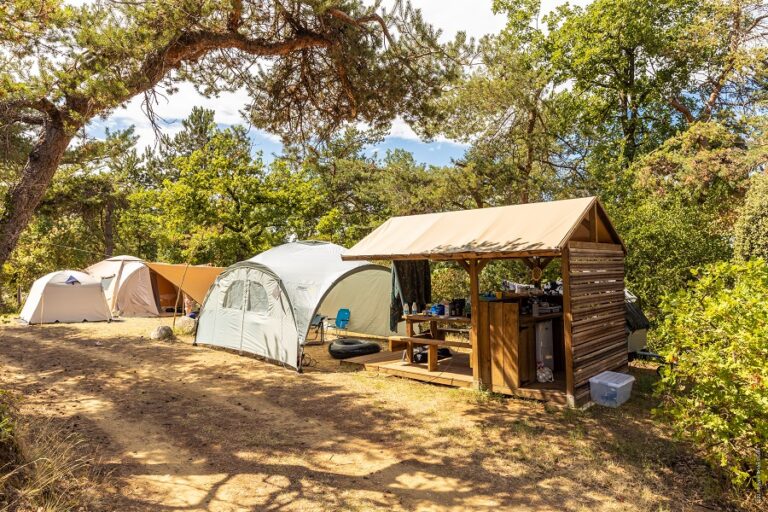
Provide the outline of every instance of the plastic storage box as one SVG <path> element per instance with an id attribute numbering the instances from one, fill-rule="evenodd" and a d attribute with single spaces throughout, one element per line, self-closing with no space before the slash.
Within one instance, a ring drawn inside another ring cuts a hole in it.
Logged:
<path id="1" fill-rule="evenodd" d="M 600 405 L 611 407 L 618 407 L 629 399 L 635 378 L 627 374 L 608 371 L 605 371 L 589 379 L 590 384 L 591 400 Z"/>

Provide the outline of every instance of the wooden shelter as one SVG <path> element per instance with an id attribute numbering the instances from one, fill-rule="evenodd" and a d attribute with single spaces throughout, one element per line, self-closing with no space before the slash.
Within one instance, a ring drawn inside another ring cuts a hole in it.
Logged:
<path id="1" fill-rule="evenodd" d="M 391 218 L 343 255 L 344 260 L 453 260 L 467 270 L 470 280 L 471 319 L 409 317 L 407 337 L 392 337 L 391 345 L 398 342 L 408 347 L 420 344 L 430 346 L 430 355 L 441 345 L 450 345 L 437 323 L 466 322 L 470 325 L 470 359 L 461 364 L 463 354 L 447 364 L 431 358 L 427 368 L 399 360 L 396 354 L 381 354 L 360 363 L 393 374 L 452 385 L 469 385 L 502 393 L 555 401 L 577 406 L 589 401 L 589 379 L 604 370 L 623 371 L 627 365 L 624 293 L 624 260 L 626 249 L 597 197 L 584 198 L 482 209 Z M 495 259 L 521 259 L 532 271 L 533 277 L 540 279 L 541 270 L 555 259 L 560 259 L 563 285 L 562 313 L 543 315 L 521 314 L 521 297 L 510 296 L 500 301 L 481 301 L 478 275 L 487 262 Z M 533 326 L 544 320 L 555 320 L 557 331 L 555 346 L 555 383 L 536 383 L 536 362 L 533 355 Z M 427 334 L 416 334 L 411 325 L 428 320 L 431 328 Z"/>

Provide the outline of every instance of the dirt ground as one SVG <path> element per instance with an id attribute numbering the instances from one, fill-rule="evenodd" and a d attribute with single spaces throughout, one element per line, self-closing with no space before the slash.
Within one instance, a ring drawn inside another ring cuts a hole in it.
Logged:
<path id="1" fill-rule="evenodd" d="M 169 320 L 133 319 L 119 322 L 44 326 L 0 325 L 0 387 L 22 393 L 24 415 L 49 419 L 82 436 L 102 477 L 98 492 L 104 510 L 139 511 L 341 510 L 434 511 L 442 510 L 589 511 L 715 510 L 712 475 L 687 447 L 672 441 L 667 431 L 650 418 L 652 371 L 634 369 L 637 380 L 632 400 L 618 411 L 595 407 L 580 412 L 540 404 L 343 369 L 325 355 L 325 347 L 311 347 L 310 353 L 319 363 L 303 374 L 224 351 L 192 346 L 189 338 L 168 343 L 148 340 L 150 329 Z"/>

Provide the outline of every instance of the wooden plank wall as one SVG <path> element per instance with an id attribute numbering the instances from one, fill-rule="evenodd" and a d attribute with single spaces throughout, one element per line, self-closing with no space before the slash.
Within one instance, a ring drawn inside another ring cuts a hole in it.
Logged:
<path id="1" fill-rule="evenodd" d="M 571 348 L 573 371 L 573 395 L 577 406 L 589 401 L 589 378 L 607 370 L 615 371 L 625 369 L 628 362 L 624 294 L 624 254 L 620 245 L 602 243 L 570 242 L 568 246 L 568 273 L 570 309 L 572 317 L 571 328 Z"/>
<path id="2" fill-rule="evenodd" d="M 489 379 L 485 384 L 488 389 L 498 393 L 511 394 L 520 384 L 518 352 L 519 342 L 519 312 L 517 303 L 488 302 L 480 301 L 479 306 L 479 317 L 478 346 L 484 348 L 486 352 L 490 356 L 488 361 L 480 360 L 480 364 L 487 364 Z M 485 374 L 486 370 L 480 373 Z"/>

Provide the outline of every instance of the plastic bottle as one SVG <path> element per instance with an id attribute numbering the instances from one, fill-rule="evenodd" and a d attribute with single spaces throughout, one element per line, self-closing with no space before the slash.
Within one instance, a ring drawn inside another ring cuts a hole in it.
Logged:
<path id="1" fill-rule="evenodd" d="M 410 309 L 408 304 L 406 302 L 403 306 L 403 315 L 405 316 L 410 315 Z"/>
<path id="2" fill-rule="evenodd" d="M 414 301 L 411 306 L 412 315 L 413 314 L 418 314 L 418 306 L 416 302 Z"/>

